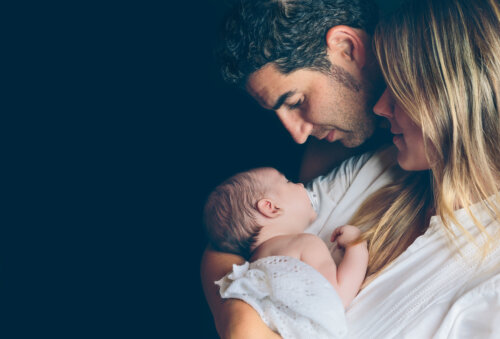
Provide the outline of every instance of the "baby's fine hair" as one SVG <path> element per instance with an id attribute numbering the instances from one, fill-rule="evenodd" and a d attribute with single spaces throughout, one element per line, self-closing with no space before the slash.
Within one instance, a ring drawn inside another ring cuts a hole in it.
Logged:
<path id="1" fill-rule="evenodd" d="M 257 203 L 265 194 L 265 185 L 256 177 L 256 169 L 237 174 L 226 180 L 214 189 L 209 196 L 205 205 L 203 218 L 206 231 L 210 244 L 217 250 L 237 254 L 247 258 L 249 257 L 257 237 L 262 227 L 256 222 Z"/>

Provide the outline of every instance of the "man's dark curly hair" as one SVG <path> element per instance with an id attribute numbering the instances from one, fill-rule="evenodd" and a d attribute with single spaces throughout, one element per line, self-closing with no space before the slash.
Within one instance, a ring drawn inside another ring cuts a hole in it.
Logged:
<path id="1" fill-rule="evenodd" d="M 326 33 L 332 26 L 343 25 L 361 29 L 372 35 L 378 19 L 378 7 L 372 0 L 238 0 L 223 22 L 220 33 L 219 45 L 216 52 L 221 68 L 223 77 L 226 81 L 240 86 L 244 86 L 249 75 L 268 63 L 273 62 L 283 74 L 287 74 L 299 68 L 308 68 L 328 73 L 331 66 L 326 54 Z"/>

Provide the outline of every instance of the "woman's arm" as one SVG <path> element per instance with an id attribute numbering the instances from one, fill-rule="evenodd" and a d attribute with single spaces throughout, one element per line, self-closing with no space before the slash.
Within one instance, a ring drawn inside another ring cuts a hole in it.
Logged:
<path id="1" fill-rule="evenodd" d="M 232 264 L 242 265 L 245 261 L 242 257 L 232 254 L 217 252 L 207 247 L 202 257 L 201 266 L 201 277 L 203 289 L 214 319 L 217 331 L 221 338 L 280 338 L 280 336 L 268 328 L 259 315 L 251 306 L 241 300 L 233 299 L 222 299 L 219 294 L 219 287 L 213 283 L 232 270 Z"/>

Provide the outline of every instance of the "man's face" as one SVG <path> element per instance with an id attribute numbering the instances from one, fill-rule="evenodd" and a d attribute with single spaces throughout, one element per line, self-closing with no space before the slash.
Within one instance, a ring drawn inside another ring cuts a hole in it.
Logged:
<path id="1" fill-rule="evenodd" d="M 342 68 L 333 66 L 331 75 L 308 69 L 300 69 L 286 75 L 280 72 L 274 64 L 268 64 L 250 75 L 246 86 L 247 90 L 259 103 L 264 108 L 274 110 L 285 127 L 297 143 L 301 144 L 305 142 L 310 135 L 331 142 L 339 140 L 347 147 L 356 147 L 365 141 L 374 131 L 375 117 L 371 110 L 373 93 L 372 86 L 361 79 L 357 79 Z"/>

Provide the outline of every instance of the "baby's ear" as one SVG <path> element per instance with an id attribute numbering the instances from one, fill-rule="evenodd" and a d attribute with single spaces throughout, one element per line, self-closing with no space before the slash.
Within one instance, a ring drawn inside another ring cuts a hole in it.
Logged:
<path id="1" fill-rule="evenodd" d="M 259 213 L 268 218 L 274 218 L 280 216 L 282 213 L 282 211 L 271 199 L 265 198 L 261 199 L 257 202 L 257 209 Z"/>

